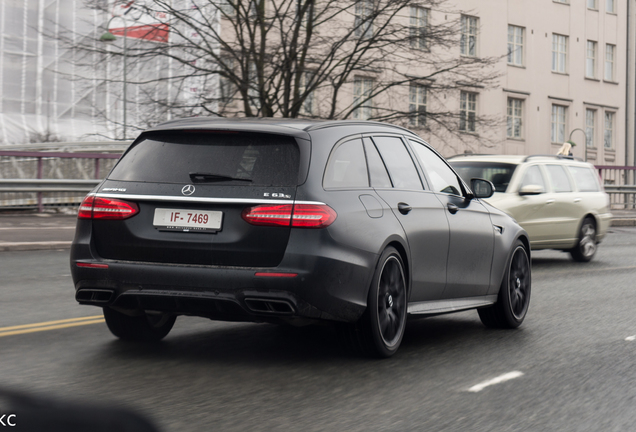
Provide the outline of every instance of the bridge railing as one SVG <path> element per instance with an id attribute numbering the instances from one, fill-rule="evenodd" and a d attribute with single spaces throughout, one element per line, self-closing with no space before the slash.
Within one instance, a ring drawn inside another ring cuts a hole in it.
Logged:
<path id="1" fill-rule="evenodd" d="M 69 152 L 49 151 L 24 151 L 0 150 L 0 208 L 7 209 L 37 208 L 41 213 L 46 207 L 74 206 L 81 202 L 85 194 L 107 174 L 119 158 L 121 153 Z"/>

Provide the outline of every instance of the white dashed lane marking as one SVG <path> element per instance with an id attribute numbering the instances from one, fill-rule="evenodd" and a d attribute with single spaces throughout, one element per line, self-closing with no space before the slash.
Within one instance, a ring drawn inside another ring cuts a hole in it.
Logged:
<path id="1" fill-rule="evenodd" d="M 624 339 L 627 341 L 632 341 L 636 340 L 636 335 L 632 336 L 630 336 Z"/>
<path id="2" fill-rule="evenodd" d="M 524 375 L 523 372 L 518 371 L 514 371 L 499 376 L 495 378 L 488 380 L 473 386 L 468 389 L 469 392 L 479 392 L 487 387 L 502 383 L 510 380 L 518 378 Z"/>

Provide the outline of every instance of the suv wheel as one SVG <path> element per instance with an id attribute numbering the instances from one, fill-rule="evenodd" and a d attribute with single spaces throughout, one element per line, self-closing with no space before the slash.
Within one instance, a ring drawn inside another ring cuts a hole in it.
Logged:
<path id="1" fill-rule="evenodd" d="M 519 327 L 525 318 L 529 305 L 531 290 L 531 279 L 530 264 L 527 251 L 525 245 L 518 239 L 510 259 L 508 265 L 499 293 L 497 303 L 489 307 L 478 309 L 478 313 L 482 322 L 486 327 L 495 328 L 515 328 Z"/>
<path id="2" fill-rule="evenodd" d="M 142 341 L 158 341 L 165 337 L 170 331 L 175 323 L 176 315 L 165 314 L 151 315 L 143 313 L 139 316 L 129 316 L 106 306 L 103 310 L 105 320 L 108 327 L 112 334 L 123 340 Z"/>
<path id="3" fill-rule="evenodd" d="M 592 217 L 586 217 L 583 222 L 579 231 L 579 235 L 577 245 L 569 251 L 574 261 L 583 262 L 589 262 L 595 254 L 597 248 L 596 235 L 596 225 Z"/>
<path id="4" fill-rule="evenodd" d="M 397 351 L 402 341 L 406 324 L 407 310 L 407 287 L 403 262 L 397 250 L 389 246 L 382 254 L 375 271 L 368 295 L 367 308 L 360 320 L 354 324 L 346 325 L 344 329 L 346 340 L 356 351 L 360 350 L 375 357 L 390 357 Z"/>

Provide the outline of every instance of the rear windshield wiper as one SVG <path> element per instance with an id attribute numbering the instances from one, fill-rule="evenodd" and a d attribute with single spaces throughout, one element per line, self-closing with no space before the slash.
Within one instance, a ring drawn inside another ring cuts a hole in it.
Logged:
<path id="1" fill-rule="evenodd" d="M 188 174 L 192 181 L 199 182 L 206 182 L 223 181 L 230 180 L 239 181 L 252 182 L 252 180 L 247 178 L 241 178 L 222 175 L 210 173 L 201 173 L 193 172 Z"/>

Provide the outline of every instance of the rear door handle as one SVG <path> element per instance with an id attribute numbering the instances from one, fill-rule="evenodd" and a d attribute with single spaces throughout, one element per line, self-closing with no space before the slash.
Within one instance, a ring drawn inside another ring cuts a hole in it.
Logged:
<path id="1" fill-rule="evenodd" d="M 546 204 L 551 204 L 555 202 L 555 199 L 548 199 L 546 202 Z"/>
<path id="2" fill-rule="evenodd" d="M 579 198 L 575 198 L 574 201 L 574 203 L 577 203 L 581 201 L 583 199 Z"/>
<path id="3" fill-rule="evenodd" d="M 451 214 L 455 214 L 458 210 L 458 208 L 455 204 L 449 203 L 448 202 L 447 207 L 448 209 Z"/>
<path id="4" fill-rule="evenodd" d="M 398 203 L 398 209 L 400 213 L 405 215 L 409 213 L 412 209 L 412 207 L 408 204 L 403 202 L 399 202 L 401 203 Z"/>

